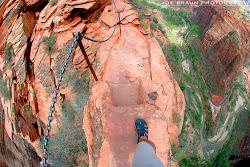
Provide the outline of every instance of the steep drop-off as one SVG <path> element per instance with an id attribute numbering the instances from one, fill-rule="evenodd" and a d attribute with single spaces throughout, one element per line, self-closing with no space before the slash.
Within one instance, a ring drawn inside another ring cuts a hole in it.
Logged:
<path id="1" fill-rule="evenodd" d="M 240 11 L 240 7 L 236 6 L 231 7 L 223 6 L 201 6 L 194 9 L 198 18 L 197 22 L 203 29 L 203 38 L 200 44 L 206 54 L 216 55 L 221 63 L 223 70 L 222 72 L 218 71 L 218 76 L 223 77 L 226 73 L 226 81 L 230 80 L 232 76 L 242 71 L 243 62 L 247 61 L 250 57 L 249 52 L 249 44 L 250 26 L 249 22 L 244 20 L 245 15 Z"/>

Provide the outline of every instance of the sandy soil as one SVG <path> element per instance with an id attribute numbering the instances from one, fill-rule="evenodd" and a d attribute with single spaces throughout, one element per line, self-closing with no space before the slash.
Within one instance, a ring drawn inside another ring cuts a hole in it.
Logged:
<path id="1" fill-rule="evenodd" d="M 229 122 L 228 122 L 230 117 L 234 116 L 232 115 L 237 112 L 239 112 L 239 108 L 244 105 L 244 99 L 240 96 L 238 96 L 238 98 L 236 102 L 236 106 L 234 108 L 234 113 L 231 113 L 229 113 L 226 119 L 226 120 L 222 126 L 219 131 L 213 138 L 209 139 L 207 139 L 211 142 L 216 142 L 216 141 L 220 142 L 226 139 L 226 138 L 229 133 L 229 131 L 232 127 L 228 129 L 227 130 L 227 126 Z M 235 119 L 234 117 L 232 121 L 233 121 L 234 123 Z M 233 126 L 233 123 L 232 124 Z"/>
<path id="2" fill-rule="evenodd" d="M 237 112 L 240 107 L 244 105 L 244 98 L 240 96 L 238 96 L 238 100 L 236 101 L 236 105 L 234 109 L 234 112 Z"/>
<path id="3" fill-rule="evenodd" d="M 182 60 L 182 64 L 181 62 L 183 69 L 183 73 L 189 74 L 190 72 L 190 70 L 188 60 L 184 60 L 183 62 Z"/>
<path id="4" fill-rule="evenodd" d="M 224 136 L 224 135 L 226 131 L 228 135 L 228 132 L 226 128 L 230 117 L 234 114 L 230 113 L 229 113 L 226 119 L 226 120 L 222 126 L 219 131 L 213 138 L 209 139 L 207 139 L 211 142 L 220 141 L 218 140 L 222 141 L 225 140 L 226 136 Z"/>

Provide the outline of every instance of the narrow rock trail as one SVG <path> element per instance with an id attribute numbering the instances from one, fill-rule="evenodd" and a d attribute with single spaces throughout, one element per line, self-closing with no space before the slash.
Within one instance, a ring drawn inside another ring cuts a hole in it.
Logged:
<path id="1" fill-rule="evenodd" d="M 155 39 L 149 39 L 147 35 L 143 35 L 137 28 L 130 24 L 125 25 L 121 25 L 121 35 L 118 29 L 112 39 L 101 45 L 97 55 L 97 67 L 96 71 L 99 81 L 95 83 L 91 90 L 90 96 L 84 112 L 84 128 L 87 138 L 90 161 L 90 166 L 131 166 L 133 157 L 137 144 L 137 135 L 134 129 L 134 123 L 137 118 L 141 118 L 145 119 L 149 127 L 149 140 L 153 141 L 157 149 L 156 153 L 162 162 L 167 166 L 170 147 L 170 143 L 177 139 L 180 129 L 173 122 L 172 113 L 175 112 L 180 115 L 181 120 L 183 121 L 185 105 L 184 96 L 175 80 L 173 80 L 172 73 L 166 61 L 163 53 L 158 43 Z"/>

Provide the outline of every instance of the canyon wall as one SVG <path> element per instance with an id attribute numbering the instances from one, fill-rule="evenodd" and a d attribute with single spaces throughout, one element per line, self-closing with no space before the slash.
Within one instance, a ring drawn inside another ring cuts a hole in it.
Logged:
<path id="1" fill-rule="evenodd" d="M 0 102 L 0 108 L 1 112 L 0 119 L 0 126 L 1 124 L 0 131 L 0 166 L 2 167 L 15 166 L 28 166 L 26 167 L 33 166 L 39 166 L 39 161 L 40 163 L 41 159 L 37 154 L 33 147 L 27 141 L 17 134 L 13 133 L 11 137 L 7 134 L 5 126 L 5 114 L 2 107 L 2 105 Z"/>
<path id="2" fill-rule="evenodd" d="M 225 7 L 227 6 L 201 6 L 195 9 L 198 18 L 197 22 L 203 29 L 203 37 L 202 41 L 200 45 L 206 54 L 211 54 L 216 55 L 221 64 L 224 69 L 222 73 L 218 74 L 219 76 L 223 76 L 225 71 L 227 80 L 229 80 L 233 75 L 242 71 L 243 62 L 250 58 L 249 51 L 250 42 L 249 41 L 250 27 L 250 23 L 245 20 L 244 17 L 249 17 L 243 13 L 239 6 Z"/>

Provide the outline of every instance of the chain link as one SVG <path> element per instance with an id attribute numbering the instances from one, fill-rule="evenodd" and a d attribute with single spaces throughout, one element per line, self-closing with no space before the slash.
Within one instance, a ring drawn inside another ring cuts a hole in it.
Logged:
<path id="1" fill-rule="evenodd" d="M 57 101 L 57 95 L 58 95 L 60 91 L 60 87 L 62 83 L 62 79 L 64 75 L 65 71 L 67 67 L 67 65 L 71 56 L 72 56 L 74 51 L 77 46 L 78 42 L 77 41 L 80 37 L 80 32 L 76 31 L 74 32 L 73 33 L 74 39 L 70 48 L 70 50 L 68 54 L 66 59 L 61 71 L 59 80 L 57 81 L 57 85 L 54 91 L 54 95 L 52 99 L 52 104 L 50 107 L 50 112 L 48 118 L 48 123 L 46 126 L 45 131 L 46 129 L 46 133 L 44 136 L 43 154 L 43 161 L 42 165 L 43 167 L 47 167 L 47 163 L 48 155 L 47 151 L 48 149 L 48 145 L 49 133 L 51 130 L 51 125 L 50 125 L 53 120 L 53 113 L 55 110 L 55 104 Z M 78 34 L 75 34 L 76 33 Z"/>

